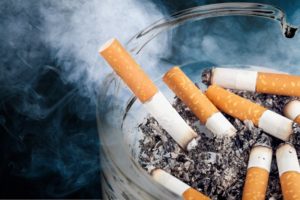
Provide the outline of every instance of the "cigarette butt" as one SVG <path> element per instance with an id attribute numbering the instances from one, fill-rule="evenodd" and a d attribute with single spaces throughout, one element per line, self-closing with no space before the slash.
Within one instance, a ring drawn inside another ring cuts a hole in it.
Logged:
<path id="1" fill-rule="evenodd" d="M 219 111 L 211 102 L 201 91 L 200 89 L 195 86 L 193 82 L 189 79 L 179 67 L 173 67 L 164 75 L 163 80 L 169 87 L 191 110 L 199 119 L 201 123 L 206 125 L 207 128 L 217 135 L 227 135 L 231 136 L 236 134 L 236 129 L 232 125 Z"/>
<path id="2" fill-rule="evenodd" d="M 103 45 L 99 52 L 105 59 L 114 70 L 123 80 L 133 92 L 143 103 L 147 101 L 153 97 L 158 91 L 157 87 L 154 84 L 141 68 L 135 61 L 122 45 L 121 45 L 117 39 L 112 39 Z"/>
<path id="3" fill-rule="evenodd" d="M 216 84 L 220 86 L 225 88 L 243 90 L 270 94 L 290 96 L 300 96 L 300 76 L 296 76 L 282 73 L 278 73 L 260 72 L 255 71 L 243 70 L 231 68 L 214 68 L 211 73 L 211 84 Z"/>
<path id="4" fill-rule="evenodd" d="M 293 132 L 293 121 L 261 106 L 246 99 L 234 94 L 233 93 L 222 88 L 216 85 L 212 85 L 207 88 L 206 95 L 215 106 L 219 109 L 227 114 L 239 119 L 243 121 L 246 120 L 252 120 L 253 124 L 257 126 L 263 130 L 267 133 L 282 140 L 287 141 Z"/>
<path id="5" fill-rule="evenodd" d="M 265 198 L 268 184 L 270 168 L 271 167 L 272 155 L 272 149 L 268 147 L 264 146 L 256 146 L 251 149 L 248 165 L 247 173 L 244 186 L 242 199 L 245 200 L 264 200 Z"/>
<path id="6" fill-rule="evenodd" d="M 195 139 L 194 138 L 198 136 L 192 129 L 182 118 L 176 111 L 168 101 L 165 96 L 161 93 L 150 79 L 141 68 L 124 48 L 115 38 L 109 41 L 101 48 L 100 53 L 103 57 L 129 87 L 149 112 L 158 122 L 170 135 L 183 149 L 188 150 L 196 145 Z"/>
<path id="7" fill-rule="evenodd" d="M 215 68 L 211 70 L 211 84 L 215 84 L 225 88 L 234 89 L 244 90 L 249 91 L 255 91 L 256 85 L 257 76 L 257 72 L 253 71 L 245 70 L 230 68 Z"/>
<path id="8" fill-rule="evenodd" d="M 300 182 L 300 167 L 295 148 L 290 144 L 289 143 L 285 143 L 285 144 L 280 145 L 276 152 L 276 156 L 278 169 L 280 178 L 281 189 L 283 194 L 284 200 L 299 200 L 300 198 L 300 192 L 299 188 Z"/>
<path id="9" fill-rule="evenodd" d="M 210 198 L 203 194 L 192 188 L 188 185 L 170 174 L 161 169 L 156 169 L 152 171 L 151 174 L 154 180 L 177 195 L 182 196 L 184 200 L 209 200 Z"/>
<path id="10" fill-rule="evenodd" d="M 294 121 L 299 124 L 300 124 L 300 101 L 296 100 L 292 100 L 294 101 L 291 101 L 287 104 L 285 105 L 284 110 L 284 115 L 288 118 Z"/>

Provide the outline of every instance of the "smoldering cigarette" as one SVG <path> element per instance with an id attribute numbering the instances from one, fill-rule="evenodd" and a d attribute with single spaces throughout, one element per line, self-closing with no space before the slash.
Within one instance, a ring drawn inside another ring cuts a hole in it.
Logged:
<path id="1" fill-rule="evenodd" d="M 176 111 L 161 92 L 158 89 L 148 76 L 119 42 L 117 39 L 113 39 L 104 44 L 99 52 L 103 57 L 128 86 L 149 112 L 159 123 L 171 136 L 183 149 L 187 149 L 193 145 L 195 145 L 195 141 L 194 138 L 198 136 L 192 129 L 182 118 Z"/>
<path id="2" fill-rule="evenodd" d="M 296 96 L 300 97 L 300 76 L 291 75 L 282 73 L 278 73 L 260 72 L 255 71 L 243 70 L 231 68 L 215 68 L 211 70 L 211 74 L 210 83 L 218 85 L 225 88 L 243 90 L 261 93 L 280 95 L 291 96 Z"/>
<path id="3" fill-rule="evenodd" d="M 287 141 L 292 133 L 294 133 L 294 122 L 291 120 L 259 105 L 237 95 L 216 85 L 212 85 L 208 87 L 208 88 L 205 94 L 210 100 L 214 105 L 222 111 L 230 115 L 243 121 L 246 120 L 251 120 L 255 126 L 257 126 L 263 130 L 267 133 L 273 136 L 282 140 Z"/>
<path id="4" fill-rule="evenodd" d="M 194 189 L 185 183 L 168 173 L 161 169 L 156 169 L 152 171 L 151 174 L 154 180 L 177 195 L 182 196 L 184 200 L 209 200 L 210 198 Z"/>
<path id="5" fill-rule="evenodd" d="M 179 67 L 173 67 L 164 75 L 163 80 L 176 95 L 184 102 L 199 119 L 202 124 L 205 124 L 208 129 L 218 136 L 232 136 L 236 134 L 236 130 L 234 127 L 219 111 L 201 91 L 200 89 L 195 86 L 193 82 L 189 79 Z"/>
<path id="6" fill-rule="evenodd" d="M 264 200 L 265 198 L 268 185 L 269 175 L 271 166 L 272 156 L 272 150 L 270 147 L 258 145 L 253 147 L 250 153 L 250 155 L 248 163 L 247 173 L 244 186 L 242 199 L 245 200 L 254 200 L 252 199 L 260 200 Z"/>
<path id="7" fill-rule="evenodd" d="M 291 101 L 285 105 L 284 110 L 284 115 L 288 118 L 299 124 L 300 124 L 300 101 L 296 100 L 292 100 L 294 101 Z"/>
<path id="8" fill-rule="evenodd" d="M 276 157 L 277 163 L 280 179 L 281 189 L 285 200 L 299 200 L 300 198 L 300 192 L 299 188 L 300 182 L 300 168 L 299 163 L 296 151 L 292 144 L 286 143 L 280 145 L 276 152 Z"/>

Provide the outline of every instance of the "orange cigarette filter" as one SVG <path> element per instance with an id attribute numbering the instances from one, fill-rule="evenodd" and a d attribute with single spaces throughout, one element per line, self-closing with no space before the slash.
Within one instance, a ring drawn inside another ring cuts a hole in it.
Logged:
<path id="1" fill-rule="evenodd" d="M 298 116 L 293 120 L 297 123 L 300 124 L 300 115 Z"/>
<path id="2" fill-rule="evenodd" d="M 300 174 L 299 172 L 291 171 L 289 172 L 283 173 L 280 178 L 281 188 L 283 193 L 284 199 L 285 200 L 299 200 L 300 198 Z"/>
<path id="3" fill-rule="evenodd" d="M 201 123 L 205 124 L 208 118 L 212 116 L 215 113 L 219 112 L 218 110 L 205 95 L 205 94 L 202 93 L 200 89 L 196 87 L 192 81 L 185 75 L 179 67 L 174 67 L 166 73 L 163 78 L 164 81 L 174 92 L 192 111 L 199 119 Z"/>
<path id="4" fill-rule="evenodd" d="M 300 96 L 300 76 L 296 76 L 287 74 L 282 74 L 270 73 L 258 72 L 256 84 L 256 91 L 262 93 L 275 94 L 279 95 L 294 96 Z"/>
<path id="5" fill-rule="evenodd" d="M 151 174 L 154 180 L 162 185 L 171 191 L 179 196 L 182 196 L 184 200 L 210 200 L 210 198 L 209 197 L 194 189 L 185 183 L 178 179 L 172 175 L 161 169 L 156 169 L 152 171 Z"/>
<path id="6" fill-rule="evenodd" d="M 216 85 L 210 85 L 205 94 L 213 103 L 215 105 L 219 108 L 224 112 L 230 115 L 243 121 L 246 120 L 251 120 L 254 124 L 254 125 L 258 126 L 260 118 L 267 109 L 246 99 L 232 93 Z"/>
<path id="7" fill-rule="evenodd" d="M 251 167 L 253 168 L 248 169 L 246 177 L 246 181 L 243 192 L 243 200 L 264 200 L 265 198 L 267 187 L 268 186 L 269 172 L 266 170 L 261 168 L 255 167 Z"/>
<path id="8" fill-rule="evenodd" d="M 142 103 L 146 102 L 152 98 L 158 91 L 157 87 L 154 84 L 142 69 L 135 61 L 127 51 L 122 46 L 117 39 L 112 39 L 106 43 L 100 51 L 100 53 L 106 60 L 114 70 L 123 80 L 129 87 L 137 97 Z"/>
<path id="9" fill-rule="evenodd" d="M 184 200 L 210 200 L 210 198 L 201 193 L 196 190 L 192 188 L 190 188 L 186 190 L 183 194 L 183 196 L 182 194 Z"/>

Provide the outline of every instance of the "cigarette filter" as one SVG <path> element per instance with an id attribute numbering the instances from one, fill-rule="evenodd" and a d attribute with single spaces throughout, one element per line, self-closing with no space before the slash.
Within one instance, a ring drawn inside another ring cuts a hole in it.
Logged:
<path id="1" fill-rule="evenodd" d="M 276 156 L 278 169 L 280 178 L 281 188 L 283 194 L 284 200 L 299 200 L 300 198 L 300 188 L 299 190 L 300 182 L 300 169 L 296 151 L 294 147 L 290 144 L 289 143 L 285 143 L 285 144 L 280 145 L 276 152 Z"/>
<path id="2" fill-rule="evenodd" d="M 242 199 L 245 200 L 264 200 L 265 198 L 268 184 L 270 168 L 271 167 L 272 155 L 272 150 L 270 147 L 262 146 L 254 146 L 251 151 L 248 163 L 248 167 L 247 172 L 245 183 L 243 191 L 243 195 Z"/>
<path id="3" fill-rule="evenodd" d="M 193 140 L 197 135 L 185 121 L 181 117 L 171 105 L 162 93 L 158 89 L 142 69 L 120 43 L 117 39 L 113 39 L 109 41 L 101 48 L 100 53 L 103 57 L 115 71 L 123 80 L 143 104 L 149 112 L 159 123 L 172 137 L 184 150 L 191 146 L 195 144 L 195 140 Z"/>
<path id="4" fill-rule="evenodd" d="M 207 128 L 215 134 L 220 136 L 226 135 L 231 136 L 236 134 L 236 130 L 233 126 L 219 111 L 201 91 L 200 89 L 196 87 L 192 81 L 185 75 L 179 67 L 173 67 L 164 75 L 163 80 L 173 91 L 192 111 L 199 119 L 201 123 L 206 125 Z"/>
<path id="5" fill-rule="evenodd" d="M 161 169 L 156 169 L 151 172 L 153 179 L 174 193 L 178 195 L 183 197 L 184 200 L 209 200 L 210 198 L 196 190 L 192 188 L 188 185 L 170 174 Z"/>
<path id="6" fill-rule="evenodd" d="M 206 92 L 206 96 L 210 99 L 213 104 L 222 111 L 230 115 L 243 121 L 246 120 L 250 120 L 257 126 L 263 130 L 267 133 L 282 140 L 287 141 L 289 137 L 293 132 L 293 121 L 261 106 L 246 99 L 234 94 L 231 92 L 220 87 L 216 85 L 212 85 L 208 87 Z"/>
<path id="7" fill-rule="evenodd" d="M 222 87 L 226 88 L 244 90 L 262 93 L 281 95 L 290 96 L 300 96 L 300 76 L 296 76 L 287 74 L 272 73 L 251 71 L 243 70 L 228 68 L 216 68 L 212 70 L 211 84 L 216 84 Z"/>
<path id="8" fill-rule="evenodd" d="M 284 108 L 284 114 L 285 116 L 299 124 L 300 124 L 300 101 L 296 100 L 292 100 L 294 101 L 291 101 L 287 104 L 286 105 Z"/>

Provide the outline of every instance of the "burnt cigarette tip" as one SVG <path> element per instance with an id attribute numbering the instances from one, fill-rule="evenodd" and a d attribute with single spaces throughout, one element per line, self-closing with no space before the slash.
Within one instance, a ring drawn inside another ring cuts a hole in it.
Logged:
<path id="1" fill-rule="evenodd" d="M 272 151 L 272 147 L 268 144 L 266 143 L 262 143 L 258 142 L 259 143 L 254 144 L 252 148 L 252 149 L 257 148 L 261 148 L 259 147 L 271 149 Z"/>
<path id="2" fill-rule="evenodd" d="M 292 143 L 288 142 L 284 142 L 280 144 L 279 144 L 276 149 L 277 152 L 280 148 L 281 148 L 285 146 L 289 146 L 293 148 L 294 148 L 294 145 Z"/>
<path id="3" fill-rule="evenodd" d="M 210 68 L 208 68 L 203 70 L 201 77 L 202 79 L 202 83 L 208 86 L 209 85 L 211 84 L 212 74 L 212 70 L 213 72 L 214 67 Z"/>
<path id="4" fill-rule="evenodd" d="M 272 138 L 269 136 L 265 134 L 262 134 L 257 140 L 256 145 L 255 143 L 254 148 L 255 146 L 259 146 L 270 147 L 271 149 Z"/>

